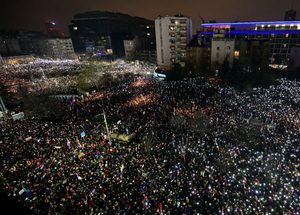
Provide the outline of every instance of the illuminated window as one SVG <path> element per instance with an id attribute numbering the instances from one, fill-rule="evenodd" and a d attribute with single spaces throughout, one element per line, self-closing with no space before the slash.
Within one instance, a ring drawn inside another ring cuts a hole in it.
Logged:
<path id="1" fill-rule="evenodd" d="M 268 27 L 271 27 L 271 25 L 268 25 Z"/>
<path id="2" fill-rule="evenodd" d="M 78 30 L 78 28 L 77 27 L 73 27 L 73 30 Z"/>
<path id="3" fill-rule="evenodd" d="M 149 26 L 146 27 L 149 28 Z"/>
<path id="4" fill-rule="evenodd" d="M 237 58 L 239 57 L 239 51 L 235 51 L 234 53 L 234 57 Z"/>
<path id="5" fill-rule="evenodd" d="M 150 33 L 147 33 L 148 36 L 150 36 Z"/>
<path id="6" fill-rule="evenodd" d="M 283 44 L 283 48 L 287 48 L 287 44 Z"/>
<path id="7" fill-rule="evenodd" d="M 289 36 L 289 34 L 286 34 L 285 37 L 288 38 Z"/>

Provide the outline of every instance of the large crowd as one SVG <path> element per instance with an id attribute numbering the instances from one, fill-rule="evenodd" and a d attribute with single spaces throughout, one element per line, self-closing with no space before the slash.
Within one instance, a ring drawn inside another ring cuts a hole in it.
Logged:
<path id="1" fill-rule="evenodd" d="M 94 93 L 86 97 L 64 104 L 68 107 L 64 113 L 58 113 L 61 118 L 59 122 L 41 121 L 34 117 L 28 117 L 15 121 L 11 119 L 0 125 L 3 140 L 0 145 L 0 172 L 1 182 L 6 193 L 38 214 L 161 214 L 286 214 L 300 214 L 299 153 L 299 96 L 300 82 L 281 79 L 278 84 L 267 89 L 255 87 L 251 93 L 239 92 L 229 87 L 221 87 L 206 81 L 195 79 L 189 79 L 181 81 L 163 81 L 139 78 Z M 90 117 L 104 113 L 117 122 L 109 124 L 109 131 L 128 135 L 135 132 L 137 137 L 133 142 L 108 141 L 105 124 L 91 122 Z M 6 78 L 10 78 L 9 72 Z"/>

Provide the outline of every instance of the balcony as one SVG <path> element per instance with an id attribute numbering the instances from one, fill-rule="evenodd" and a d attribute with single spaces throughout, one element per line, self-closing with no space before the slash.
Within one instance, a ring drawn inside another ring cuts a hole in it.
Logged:
<path id="1" fill-rule="evenodd" d="M 175 44 L 175 40 L 174 39 L 170 39 L 169 41 L 171 44 Z"/>
<path id="2" fill-rule="evenodd" d="M 181 45 L 186 45 L 187 43 L 187 41 L 185 40 L 181 40 Z"/>
<path id="3" fill-rule="evenodd" d="M 175 26 L 171 26 L 170 24 L 169 29 L 171 31 L 175 31 L 176 27 L 175 29 Z"/>

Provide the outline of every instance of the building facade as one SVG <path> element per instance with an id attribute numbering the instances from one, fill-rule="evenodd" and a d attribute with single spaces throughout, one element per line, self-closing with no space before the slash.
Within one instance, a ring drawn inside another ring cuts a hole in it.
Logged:
<path id="1" fill-rule="evenodd" d="M 140 50 L 142 48 L 142 44 L 140 39 L 138 37 L 130 36 L 132 37 L 127 37 L 124 41 L 124 45 L 125 55 L 126 61 L 132 61 L 136 60 L 136 50 Z"/>
<path id="2" fill-rule="evenodd" d="M 155 64 L 157 63 L 157 55 L 156 50 L 136 50 L 136 60 L 143 61 L 143 62 L 147 62 Z"/>
<path id="3" fill-rule="evenodd" d="M 75 54 L 71 38 L 45 38 L 47 39 L 42 39 L 36 40 L 36 45 L 35 43 L 36 49 L 38 54 L 43 56 L 45 57 L 49 57 L 55 59 L 73 59 L 75 58 Z"/>
<path id="4" fill-rule="evenodd" d="M 191 43 L 192 37 L 192 22 L 190 18 L 179 14 L 174 16 L 166 16 L 162 17 L 160 15 L 155 21 L 156 42 L 157 58 L 157 63 L 159 68 L 169 70 L 173 63 L 178 63 L 185 62 L 186 58 L 186 50 L 187 44 Z"/>
<path id="5" fill-rule="evenodd" d="M 291 50 L 295 46 L 300 43 L 300 21 L 274 21 L 272 22 L 246 22 L 224 23 L 210 23 L 202 24 L 202 26 L 206 27 L 205 32 L 203 32 L 198 34 L 199 41 L 205 44 L 209 42 L 214 39 L 219 39 L 216 37 L 227 39 L 262 40 L 266 40 L 270 41 L 269 63 L 271 67 L 274 64 L 283 64 L 287 65 Z M 224 32 L 224 34 L 219 34 L 220 31 Z M 218 35 L 217 37 L 214 35 Z"/>
<path id="6" fill-rule="evenodd" d="M 74 46 L 74 50 L 77 52 L 84 52 L 89 51 L 94 52 L 97 46 L 105 47 L 106 51 L 112 53 L 117 57 L 124 57 L 125 55 L 123 40 L 129 36 L 144 36 L 148 38 L 150 48 L 151 47 L 155 47 L 155 34 L 154 21 L 149 20 L 139 17 L 133 17 L 129 15 L 120 13 L 114 13 L 106 11 L 92 11 L 83 13 L 76 14 L 71 21 L 69 26 L 69 30 Z"/>
<path id="7" fill-rule="evenodd" d="M 186 66 L 189 71 L 196 77 L 197 76 L 203 76 L 209 73 L 210 69 L 211 61 L 211 47 L 209 46 L 198 45 L 196 40 L 195 42 L 188 45 L 186 51 Z"/>
<path id="8" fill-rule="evenodd" d="M 299 70 L 300 66 L 300 46 L 294 46 L 291 51 L 289 61 L 288 67 L 288 71 L 295 71 Z"/>

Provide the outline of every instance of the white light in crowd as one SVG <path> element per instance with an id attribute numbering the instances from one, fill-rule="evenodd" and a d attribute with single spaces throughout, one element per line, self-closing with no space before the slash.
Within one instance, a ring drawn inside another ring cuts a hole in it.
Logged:
<path id="1" fill-rule="evenodd" d="M 261 27 L 264 27 L 264 25 L 261 25 Z"/>
<path id="2" fill-rule="evenodd" d="M 284 27 L 286 25 L 281 25 Z"/>
<path id="3" fill-rule="evenodd" d="M 279 27 L 279 25 L 276 25 L 276 27 Z"/>
<path id="4" fill-rule="evenodd" d="M 271 25 L 268 25 L 268 27 L 271 27 Z"/>
<path id="5" fill-rule="evenodd" d="M 290 25 L 292 27 L 295 25 L 292 25 L 294 24 Z"/>

